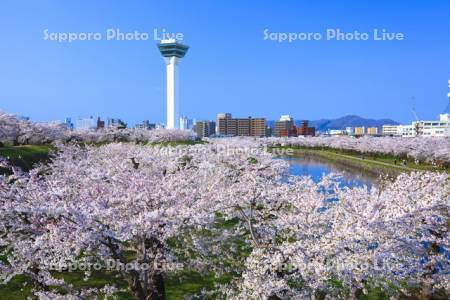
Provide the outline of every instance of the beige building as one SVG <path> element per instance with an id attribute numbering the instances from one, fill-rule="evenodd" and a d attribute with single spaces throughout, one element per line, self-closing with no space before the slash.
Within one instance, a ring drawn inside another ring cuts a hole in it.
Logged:
<path id="1" fill-rule="evenodd" d="M 355 127 L 354 132 L 355 135 L 365 135 L 366 131 L 364 126 L 360 127 Z"/>
<path id="2" fill-rule="evenodd" d="M 378 128 L 376 127 L 370 127 L 368 128 L 367 129 L 367 134 L 370 135 L 378 135 Z"/>
<path id="3" fill-rule="evenodd" d="M 251 136 L 262 137 L 266 136 L 266 118 L 254 118 L 250 117 L 246 118 L 232 118 L 232 114 L 228 113 L 218 114 L 217 119 L 217 134 L 224 136 Z"/>

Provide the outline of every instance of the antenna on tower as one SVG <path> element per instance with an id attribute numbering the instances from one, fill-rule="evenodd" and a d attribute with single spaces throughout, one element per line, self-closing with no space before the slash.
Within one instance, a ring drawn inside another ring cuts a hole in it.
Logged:
<path id="1" fill-rule="evenodd" d="M 412 109 L 411 109 L 413 116 L 415 120 L 415 121 L 419 121 L 418 114 L 417 116 L 415 105 L 415 98 L 416 97 L 412 96 Z"/>
<path id="2" fill-rule="evenodd" d="M 419 119 L 416 112 L 415 105 L 415 98 L 416 97 L 412 96 L 412 109 L 411 109 L 413 116 L 415 120 L 414 125 L 414 129 L 416 136 L 420 135 L 420 124 Z"/>

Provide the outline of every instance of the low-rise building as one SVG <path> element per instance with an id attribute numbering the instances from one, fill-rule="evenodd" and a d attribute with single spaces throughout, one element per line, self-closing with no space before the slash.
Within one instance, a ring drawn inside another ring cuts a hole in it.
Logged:
<path id="1" fill-rule="evenodd" d="M 199 138 L 208 137 L 214 135 L 216 132 L 216 123 L 213 121 L 197 121 L 195 127 L 195 131 L 196 133 Z"/>
<path id="2" fill-rule="evenodd" d="M 440 117 L 442 118 L 438 121 L 419 121 L 413 122 L 413 127 L 416 128 L 416 135 L 425 136 L 450 136 L 450 122 L 444 118 Z"/>
<path id="3" fill-rule="evenodd" d="M 450 136 L 450 114 L 440 114 L 440 120 L 434 121 L 415 121 L 410 125 L 383 125 L 383 135 L 388 136 L 400 136 L 404 137 L 427 136 L 433 137 L 444 136 Z"/>
<path id="4" fill-rule="evenodd" d="M 345 131 L 346 135 L 349 135 L 350 136 L 355 134 L 354 129 L 353 127 L 346 127 Z"/>
<path id="5" fill-rule="evenodd" d="M 297 127 L 297 136 L 315 136 L 315 127 L 310 127 L 308 126 L 308 122 L 307 120 L 303 120 L 301 126 L 299 127 Z"/>
<path id="6" fill-rule="evenodd" d="M 97 119 L 97 129 L 101 129 L 105 128 L 105 121 L 101 120 L 99 116 Z"/>
<path id="7" fill-rule="evenodd" d="M 355 127 L 354 134 L 357 136 L 365 135 L 366 134 L 366 130 L 364 126 L 360 127 Z"/>
<path id="8" fill-rule="evenodd" d="M 74 129 L 74 124 L 72 122 L 70 117 L 66 117 L 64 121 L 64 126 L 65 124 L 66 128 L 70 129 Z"/>
<path id="9" fill-rule="evenodd" d="M 85 130 L 96 129 L 97 127 L 97 123 L 96 119 L 92 116 L 88 118 L 78 118 L 75 122 L 75 129 L 80 130 Z"/>
<path id="10" fill-rule="evenodd" d="M 368 127 L 367 130 L 367 134 L 370 135 L 378 135 L 378 128 L 376 127 Z"/>
<path id="11" fill-rule="evenodd" d="M 113 129 L 123 129 L 127 127 L 126 123 L 121 120 L 122 119 L 114 118 L 109 118 L 108 121 L 108 128 Z"/>
<path id="12" fill-rule="evenodd" d="M 402 125 L 383 125 L 382 128 L 382 135 L 387 136 L 401 136 L 401 132 L 400 127 Z"/>
<path id="13" fill-rule="evenodd" d="M 145 121 L 140 122 L 142 123 L 136 124 L 135 128 L 141 129 L 145 129 L 149 130 L 154 129 L 156 128 L 156 124 L 152 123 L 151 124 L 149 120 L 143 120 Z"/>
<path id="14" fill-rule="evenodd" d="M 337 129 L 329 129 L 326 134 L 328 135 L 335 136 L 339 136 L 346 135 L 346 131 L 345 130 Z"/>

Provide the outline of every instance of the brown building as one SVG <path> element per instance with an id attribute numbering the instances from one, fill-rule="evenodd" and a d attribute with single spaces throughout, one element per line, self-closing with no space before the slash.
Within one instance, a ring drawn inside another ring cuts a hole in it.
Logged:
<path id="1" fill-rule="evenodd" d="M 285 115 L 280 118 L 280 120 L 275 122 L 275 126 L 274 135 L 280 137 L 285 137 L 308 136 L 315 136 L 315 127 L 308 127 L 308 121 L 303 121 L 300 127 L 296 126 L 293 118 L 287 115 Z"/>
<path id="2" fill-rule="evenodd" d="M 227 113 L 223 114 L 218 114 L 217 117 L 217 134 L 221 135 L 225 135 L 228 133 L 226 132 L 232 131 L 231 127 L 235 128 L 234 127 L 236 126 L 235 122 L 232 122 L 232 118 L 231 114 Z"/>
<path id="3" fill-rule="evenodd" d="M 103 129 L 105 126 L 105 121 L 103 121 L 99 118 L 101 117 L 98 117 L 97 122 L 97 129 Z"/>
<path id="4" fill-rule="evenodd" d="M 293 121 L 276 121 L 275 124 L 275 133 L 274 131 L 275 136 L 279 137 L 283 137 L 296 136 L 296 128 Z"/>
<path id="5" fill-rule="evenodd" d="M 303 122 L 302 120 L 302 125 L 301 127 L 297 127 L 297 136 L 315 136 L 315 127 L 308 127 L 308 121 L 304 120 Z"/>
<path id="6" fill-rule="evenodd" d="M 266 118 L 254 118 L 250 117 L 246 118 L 232 118 L 232 114 L 226 113 L 224 114 L 219 114 L 217 117 L 217 124 L 218 134 L 224 136 L 251 136 L 262 137 L 266 136 Z"/>

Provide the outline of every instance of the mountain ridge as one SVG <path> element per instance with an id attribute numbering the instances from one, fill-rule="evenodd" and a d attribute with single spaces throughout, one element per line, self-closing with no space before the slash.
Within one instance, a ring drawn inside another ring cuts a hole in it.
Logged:
<path id="1" fill-rule="evenodd" d="M 347 115 L 342 117 L 334 119 L 327 119 L 311 120 L 308 122 L 308 126 L 317 128 L 315 129 L 321 132 L 333 129 L 343 130 L 347 127 L 359 127 L 363 126 L 368 127 L 376 127 L 380 129 L 384 125 L 399 125 L 399 123 L 394 120 L 388 118 L 378 119 L 364 118 L 357 115 Z M 276 121 L 268 121 L 269 126 L 273 127 Z M 295 122 L 298 127 L 302 120 L 296 120 Z"/>

